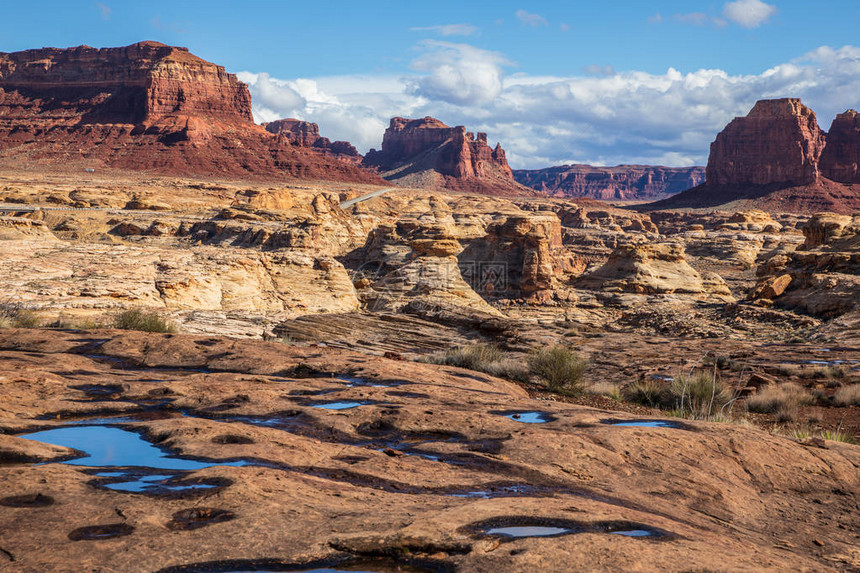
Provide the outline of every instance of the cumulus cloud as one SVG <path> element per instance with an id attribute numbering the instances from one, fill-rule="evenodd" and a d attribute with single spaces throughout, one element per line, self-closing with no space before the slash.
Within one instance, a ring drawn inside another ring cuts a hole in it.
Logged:
<path id="1" fill-rule="evenodd" d="M 460 105 L 481 105 L 491 102 L 500 93 L 502 86 L 502 67 L 510 63 L 501 53 L 480 49 L 467 44 L 458 44 L 434 41 L 426 41 L 421 43 L 424 53 L 412 63 L 412 69 L 428 73 L 410 82 L 409 93 L 433 100 L 438 100 Z"/>
<path id="2" fill-rule="evenodd" d="M 723 14 L 730 21 L 747 28 L 755 28 L 760 26 L 766 22 L 777 10 L 775 6 L 766 3 L 760 0 L 735 0 L 724 5 Z"/>
<path id="3" fill-rule="evenodd" d="M 548 21 L 543 17 L 537 14 L 529 12 L 521 9 L 516 11 L 515 16 L 523 25 L 534 27 L 548 26 Z"/>
<path id="4" fill-rule="evenodd" d="M 362 152 L 379 147 L 385 127 L 392 116 L 421 117 L 429 114 L 451 125 L 466 125 L 470 131 L 486 131 L 492 142 L 501 141 L 513 168 L 537 168 L 565 163 L 587 163 L 607 165 L 638 163 L 682 166 L 706 163 L 710 141 L 733 117 L 746 114 L 758 98 L 799 97 L 816 111 L 822 128 L 826 130 L 837 113 L 860 106 L 860 47 L 822 47 L 754 75 L 732 75 L 717 69 L 682 72 L 673 68 L 657 74 L 635 71 L 619 71 L 608 75 L 609 68 L 596 66 L 586 74 L 571 76 L 536 76 L 520 71 L 509 73 L 504 55 L 461 44 L 423 43 L 411 76 L 343 76 L 309 79 L 278 80 L 265 74 L 240 73 L 240 79 L 250 85 L 257 121 L 266 121 L 291 116 L 319 123 L 323 136 L 351 141 Z M 475 60 L 480 61 L 475 79 L 469 66 Z"/>
<path id="5" fill-rule="evenodd" d="M 430 32 L 438 34 L 442 36 L 470 36 L 476 34 L 478 30 L 477 27 L 470 24 L 450 24 L 446 25 L 441 25 L 421 27 L 414 27 L 409 29 L 412 31 Z"/>

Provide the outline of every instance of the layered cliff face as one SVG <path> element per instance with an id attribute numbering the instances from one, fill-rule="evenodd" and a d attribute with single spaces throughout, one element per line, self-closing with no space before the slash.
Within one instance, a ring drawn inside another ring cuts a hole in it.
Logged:
<path id="1" fill-rule="evenodd" d="M 832 180 L 844 183 L 860 183 L 860 114 L 854 110 L 848 110 L 835 118 L 827 135 L 827 144 L 822 154 L 820 163 L 822 175 Z"/>
<path id="2" fill-rule="evenodd" d="M 381 179 L 351 164 L 299 147 L 289 145 L 253 122 L 250 95 L 246 85 L 219 66 L 192 55 L 188 50 L 153 42 L 141 42 L 127 47 L 98 49 L 85 46 L 67 49 L 49 48 L 12 53 L 0 53 L 0 161 L 13 165 L 27 164 L 66 169 L 113 167 L 177 173 L 270 178 L 284 176 L 384 183 Z"/>
<path id="3" fill-rule="evenodd" d="M 500 143 L 493 149 L 487 144 L 487 133 L 472 134 L 464 126 L 451 127 L 432 117 L 412 120 L 395 116 L 385 132 L 381 151 L 372 150 L 365 156 L 364 165 L 378 169 L 384 178 L 404 186 L 425 187 L 443 187 L 456 190 L 498 195 L 514 195 L 531 194 L 530 190 L 516 183 Z"/>
<path id="4" fill-rule="evenodd" d="M 813 183 L 819 175 L 818 161 L 825 144 L 825 134 L 818 126 L 814 112 L 795 98 L 760 100 L 745 118 L 736 118 L 720 133 L 712 144 L 707 169 L 707 183 L 715 185 L 751 184 L 756 185 L 782 184 L 799 185 Z"/>
<path id="5" fill-rule="evenodd" d="M 267 131 L 281 137 L 293 145 L 309 148 L 328 154 L 338 156 L 342 159 L 347 159 L 355 161 L 362 161 L 356 148 L 347 141 L 337 141 L 333 142 L 329 139 L 320 135 L 318 124 L 290 118 L 263 124 Z"/>
<path id="6" fill-rule="evenodd" d="M 771 211 L 812 213 L 824 210 L 848 213 L 860 208 L 860 194 L 849 185 L 859 181 L 857 167 L 860 156 L 860 125 L 855 112 L 850 111 L 837 117 L 828 135 L 818 127 L 814 112 L 795 98 L 758 101 L 746 117 L 736 118 L 719 134 L 711 145 L 705 184 L 651 205 L 648 209 L 699 208 L 719 206 L 750 208 L 755 207 Z"/>
<path id="7" fill-rule="evenodd" d="M 29 119 L 35 114 L 56 124 L 131 123 L 151 124 L 169 115 L 190 115 L 214 118 L 223 121 L 253 122 L 251 111 L 251 99 L 247 86 L 223 68 L 190 54 L 186 48 L 173 47 L 155 42 L 141 42 L 127 47 L 97 49 L 86 46 L 67 49 L 47 48 L 0 55 L 0 86 L 5 90 L 2 120 Z"/>
<path id="8" fill-rule="evenodd" d="M 612 167 L 598 167 L 587 165 L 575 164 L 560 166 L 537 170 L 513 170 L 514 178 L 521 184 L 556 197 L 578 198 L 583 197 L 604 200 L 617 200 L 628 201 L 660 199 L 694 187 L 705 181 L 705 171 L 704 167 L 672 168 L 659 166 L 623 165 Z"/>

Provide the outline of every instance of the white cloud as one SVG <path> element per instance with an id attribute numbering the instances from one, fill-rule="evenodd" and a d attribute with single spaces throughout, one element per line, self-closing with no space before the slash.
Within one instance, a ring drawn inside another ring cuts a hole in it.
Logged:
<path id="1" fill-rule="evenodd" d="M 728 20 L 747 28 L 755 28 L 760 26 L 768 20 L 777 10 L 775 6 L 766 3 L 759 0 L 735 0 L 724 5 L 723 14 Z"/>
<path id="2" fill-rule="evenodd" d="M 532 27 L 548 26 L 548 21 L 543 17 L 537 14 L 531 13 L 521 9 L 516 11 L 515 16 L 522 24 Z"/>
<path id="3" fill-rule="evenodd" d="M 450 24 L 446 25 L 441 25 L 421 27 L 414 27 L 409 29 L 412 31 L 424 31 L 436 33 L 442 36 L 470 36 L 476 34 L 478 30 L 478 28 L 470 24 Z"/>
<path id="4" fill-rule="evenodd" d="M 462 44 L 423 42 L 411 76 L 339 76 L 310 79 L 279 80 L 264 74 L 240 73 L 240 79 L 250 84 L 256 120 L 265 121 L 291 116 L 319 123 L 323 136 L 351 141 L 363 153 L 380 145 L 384 130 L 392 116 L 417 117 L 432 115 L 450 125 L 466 125 L 470 131 L 487 131 L 492 142 L 501 141 L 513 168 L 537 168 L 555 164 L 577 162 L 610 165 L 622 163 L 643 163 L 681 166 L 706 163 L 710 142 L 733 117 L 746 114 L 758 98 L 799 97 L 817 113 L 821 127 L 826 130 L 835 115 L 849 108 L 860 108 L 860 47 L 822 47 L 754 75 L 732 75 L 718 69 L 684 72 L 671 68 L 660 74 L 626 70 L 609 75 L 610 67 L 594 66 L 590 75 L 562 76 L 534 76 L 522 71 L 506 75 L 508 62 L 503 55 Z"/>
<path id="5" fill-rule="evenodd" d="M 502 85 L 502 66 L 510 64 L 502 54 L 477 48 L 467 44 L 456 44 L 434 41 L 427 41 L 420 43 L 425 52 L 411 64 L 412 69 L 429 73 L 412 81 L 409 89 L 412 94 L 435 100 L 439 100 L 460 105 L 479 105 L 491 102 L 500 92 Z"/>

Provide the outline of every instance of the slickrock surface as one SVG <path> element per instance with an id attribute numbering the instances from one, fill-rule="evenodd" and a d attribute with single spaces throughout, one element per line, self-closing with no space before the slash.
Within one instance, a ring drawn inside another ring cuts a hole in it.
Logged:
<path id="1" fill-rule="evenodd" d="M 381 150 L 371 150 L 365 157 L 364 164 L 377 169 L 384 178 L 403 186 L 430 188 L 441 188 L 499 196 L 533 195 L 533 191 L 518 184 L 515 180 L 500 144 L 493 148 L 488 146 L 486 133 L 467 132 L 464 126 L 450 127 L 435 118 L 411 119 L 394 117 L 385 132 Z"/>
<path id="2" fill-rule="evenodd" d="M 661 199 L 697 186 L 705 181 L 705 167 L 676 168 L 638 165 L 621 165 L 613 167 L 598 167 L 589 165 L 573 164 L 534 170 L 513 170 L 513 176 L 519 183 L 555 197 L 580 198 L 584 197 L 602 200 L 648 201 Z"/>
<path id="3" fill-rule="evenodd" d="M 281 140 L 253 122 L 249 89 L 221 67 L 196 57 L 185 49 L 152 42 L 142 42 L 125 47 L 96 49 L 86 46 L 66 49 L 48 48 L 0 54 L 0 159 L 6 166 L 37 165 L 43 169 L 66 170 L 100 169 L 106 167 L 172 173 L 260 178 L 290 177 L 354 181 L 383 184 L 383 180 L 352 163 Z"/>
<path id="4" fill-rule="evenodd" d="M 824 210 L 847 214 L 860 209 L 860 188 L 856 187 L 857 151 L 860 147 L 860 134 L 851 110 L 837 117 L 831 129 L 832 137 L 819 128 L 814 112 L 795 98 L 758 101 L 746 117 L 734 118 L 711 145 L 705 184 L 645 207 L 651 209 L 705 208 L 719 206 L 724 209 L 747 209 L 753 207 L 773 212 L 793 212 L 809 214 Z"/>
<path id="5" fill-rule="evenodd" d="M 838 571 L 860 566 L 857 542 L 858 448 L 828 441 L 823 449 L 736 425 L 684 421 L 670 428 L 621 427 L 605 424 L 637 417 L 559 402 L 535 401 L 513 383 L 459 369 L 381 359 L 335 349 L 286 347 L 275 343 L 241 342 L 213 337 L 110 332 L 75 333 L 9 330 L 0 333 L 0 384 L 6 397 L 0 405 L 0 474 L 0 558 L 15 571 L 76 571 L 94 568 L 131 572 L 237 570 L 289 565 L 306 568 L 372 559 L 364 568 L 386 570 L 376 556 L 387 556 L 389 565 L 413 565 L 420 571 L 633 570 L 687 571 L 693 566 L 715 571 Z M 211 461 L 199 470 L 137 470 L 174 476 L 152 476 L 148 494 L 108 489 L 127 477 L 100 477 L 85 466 L 56 463 L 80 453 L 37 443 L 19 434 L 72 425 L 131 432 L 171 454 Z M 489 528 L 509 525 L 570 527 L 570 535 L 509 539 L 486 534 Z M 548 422 L 529 425 L 503 415 L 531 411 L 545 412 Z M 363 405 L 339 411 L 316 408 L 314 404 L 355 399 Z M 210 488 L 171 493 L 165 488 L 185 483 Z M 101 526 L 102 541 L 87 539 L 91 527 Z M 618 535 L 619 531 L 637 531 L 645 537 Z M 245 467 L 218 464 L 243 459 Z"/>

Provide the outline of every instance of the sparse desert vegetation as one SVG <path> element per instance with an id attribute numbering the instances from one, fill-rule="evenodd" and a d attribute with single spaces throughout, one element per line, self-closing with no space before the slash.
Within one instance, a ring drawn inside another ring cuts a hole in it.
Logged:
<path id="1" fill-rule="evenodd" d="M 588 367 L 588 361 L 582 357 L 571 347 L 563 345 L 557 345 L 549 348 L 535 350 L 528 356 L 528 365 L 530 373 L 546 383 L 548 389 L 554 392 L 569 395 L 581 394 L 584 390 L 583 375 Z"/>
<path id="2" fill-rule="evenodd" d="M 132 330 L 155 333 L 173 333 L 177 331 L 176 326 L 168 320 L 160 316 L 154 312 L 137 309 L 129 309 L 117 313 L 113 318 L 111 325 L 115 328 L 123 330 Z"/>
<path id="3" fill-rule="evenodd" d="M 35 328 L 41 325 L 42 321 L 38 314 L 20 302 L 5 301 L 0 303 L 0 328 Z"/>

